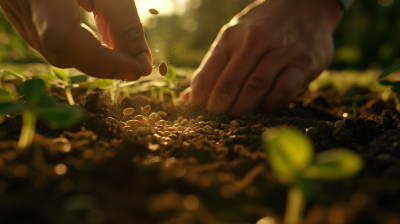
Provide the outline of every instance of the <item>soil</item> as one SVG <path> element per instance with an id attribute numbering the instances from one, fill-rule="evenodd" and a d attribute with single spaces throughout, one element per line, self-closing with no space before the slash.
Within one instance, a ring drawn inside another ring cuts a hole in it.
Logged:
<path id="1" fill-rule="evenodd" d="M 322 223 L 339 224 L 400 223 L 400 153 L 399 114 L 395 109 L 394 98 L 383 102 L 376 92 L 371 92 L 367 89 L 353 88 L 356 93 L 365 94 L 366 99 L 358 104 L 358 118 L 352 118 L 352 106 L 350 102 L 341 98 L 335 89 L 328 86 L 315 92 L 304 91 L 289 107 L 271 114 L 259 113 L 253 116 L 216 115 L 199 108 L 186 105 L 176 106 L 149 98 L 147 94 L 121 98 L 119 105 L 111 105 L 109 95 L 104 92 L 93 92 L 86 97 L 79 97 L 78 101 L 85 109 L 84 121 L 69 130 L 52 130 L 39 120 L 32 147 L 20 152 L 16 148 L 21 128 L 21 115 L 9 116 L 0 126 L 0 223 L 9 224 L 46 223 L 57 224 L 71 223 L 106 224 L 132 223 L 145 224 L 247 224 L 254 223 L 266 216 L 275 218 L 279 224 L 285 209 L 287 187 L 279 182 L 270 170 L 265 152 L 263 148 L 261 135 L 265 129 L 284 125 L 296 127 L 304 131 L 309 128 L 307 135 L 312 139 L 316 152 L 341 147 L 353 150 L 363 157 L 366 165 L 357 176 L 348 180 L 333 182 L 318 182 L 314 196 L 308 201 L 304 217 L 304 224 L 317 224 Z M 155 137 L 145 137 L 108 124 L 106 118 L 112 117 L 119 121 L 127 121 L 140 113 L 140 107 L 151 104 L 152 112 L 163 111 L 167 113 L 165 120 L 173 122 L 182 116 L 188 119 L 197 119 L 199 115 L 204 115 L 204 121 L 214 128 L 238 118 L 245 123 L 239 128 L 232 128 L 222 137 L 200 131 L 189 134 L 176 133 L 161 141 Z M 66 164 L 67 172 L 61 175 L 56 173 L 57 164 Z M 122 110 L 128 107 L 136 108 L 133 115 L 123 117 Z M 344 120 L 346 125 L 338 130 L 332 125 L 339 120 Z M 346 112 L 348 117 L 342 118 Z"/>

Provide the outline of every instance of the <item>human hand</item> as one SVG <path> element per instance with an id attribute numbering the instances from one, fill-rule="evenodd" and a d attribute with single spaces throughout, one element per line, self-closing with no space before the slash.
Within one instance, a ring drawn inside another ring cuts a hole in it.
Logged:
<path id="1" fill-rule="evenodd" d="M 88 75 L 100 78 L 120 79 L 129 81 L 138 79 L 143 75 L 149 75 L 152 70 L 152 61 L 151 54 L 144 36 L 144 32 L 133 0 L 120 0 L 116 1 L 104 0 L 0 0 L 0 5 L 4 13 L 27 43 L 42 54 L 49 63 L 61 68 L 74 67 Z M 81 23 L 79 6 L 90 12 L 94 12 L 96 22 L 106 46 L 102 46 L 100 42 L 89 28 Z"/>
<path id="2" fill-rule="evenodd" d="M 223 27 L 208 53 L 193 76 L 190 88 L 181 93 L 181 97 L 188 100 L 193 104 L 205 107 L 209 110 L 217 113 L 252 114 L 259 107 L 267 113 L 283 107 L 290 103 L 296 96 L 304 85 L 311 81 L 329 65 L 333 56 L 334 49 L 332 35 L 343 14 L 342 9 L 337 0 L 304 0 L 300 1 L 292 0 L 270 0 L 268 1 L 258 1 L 249 6 L 233 18 L 230 23 Z"/>

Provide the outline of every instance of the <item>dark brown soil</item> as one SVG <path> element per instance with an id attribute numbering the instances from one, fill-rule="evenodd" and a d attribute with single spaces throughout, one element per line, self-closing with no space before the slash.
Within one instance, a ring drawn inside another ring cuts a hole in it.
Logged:
<path id="1" fill-rule="evenodd" d="M 349 180 L 334 182 L 320 182 L 314 196 L 307 204 L 304 224 L 328 223 L 335 224 L 355 223 L 359 224 L 378 223 L 393 224 L 400 222 L 400 154 L 399 114 L 392 99 L 384 103 L 376 93 L 363 89 L 356 89 L 357 93 L 365 93 L 367 99 L 359 103 L 358 112 L 360 117 L 353 120 L 351 102 L 342 99 L 334 89 L 328 87 L 313 93 L 305 91 L 286 109 L 270 114 L 258 114 L 253 116 L 215 115 L 198 108 L 187 106 L 174 107 L 169 103 L 162 104 L 143 96 L 134 96 L 122 99 L 117 106 L 111 105 L 107 93 L 93 92 L 81 101 L 85 109 L 85 117 L 82 123 L 68 130 L 52 130 L 39 121 L 33 145 L 19 154 L 15 149 L 21 127 L 21 115 L 10 116 L 0 127 L 0 223 L 9 224 L 29 223 L 52 224 L 82 223 L 137 224 L 247 224 L 254 223 L 268 215 L 279 220 L 285 209 L 287 187 L 279 183 L 270 171 L 261 140 L 262 129 L 285 125 L 294 126 L 303 130 L 313 127 L 308 133 L 317 152 L 339 147 L 348 148 L 360 154 L 365 162 L 365 167 L 357 176 Z M 202 115 L 215 126 L 236 119 L 243 120 L 246 125 L 231 131 L 222 139 L 213 135 L 200 134 L 174 135 L 168 144 L 157 144 L 155 137 L 149 140 L 136 135 L 126 135 L 118 128 L 111 128 L 104 119 L 111 116 L 118 120 L 130 120 L 129 116 L 123 118 L 122 110 L 129 106 L 135 108 L 135 116 L 140 110 L 140 106 L 152 105 L 152 111 L 165 111 L 169 115 L 164 119 L 174 122 L 180 115 L 192 120 Z M 345 119 L 346 126 L 337 130 L 331 125 L 342 118 L 343 113 L 348 113 L 349 117 Z M 58 175 L 54 172 L 56 164 L 65 164 L 69 170 L 63 175 Z M 66 138 L 69 143 L 60 142 L 59 138 Z"/>

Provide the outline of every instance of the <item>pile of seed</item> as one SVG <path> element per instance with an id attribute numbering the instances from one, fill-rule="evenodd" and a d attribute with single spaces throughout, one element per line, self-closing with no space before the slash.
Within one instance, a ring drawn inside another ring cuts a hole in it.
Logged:
<path id="1" fill-rule="evenodd" d="M 125 134 L 129 135 L 140 136 L 150 143 L 155 138 L 159 144 L 167 145 L 172 139 L 177 139 L 179 135 L 201 134 L 206 135 L 211 135 L 215 137 L 214 139 L 225 139 L 229 137 L 228 133 L 230 133 L 245 125 L 244 121 L 238 119 L 231 121 L 227 120 L 223 123 L 215 121 L 204 121 L 205 117 L 201 115 L 194 119 L 188 119 L 184 117 L 178 117 L 174 122 L 164 120 L 167 116 L 167 112 L 161 111 L 151 113 L 151 105 L 141 108 L 141 115 L 136 115 L 133 119 L 126 121 L 118 121 L 110 116 L 105 120 L 110 127 L 121 128 Z M 123 112 L 124 116 L 129 116 L 133 114 L 135 110 L 132 108 L 126 108 Z M 259 124 L 251 128 L 262 128 Z"/>

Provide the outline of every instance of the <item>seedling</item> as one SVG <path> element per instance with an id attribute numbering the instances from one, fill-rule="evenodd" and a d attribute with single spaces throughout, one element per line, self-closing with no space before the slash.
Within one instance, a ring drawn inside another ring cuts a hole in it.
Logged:
<path id="1" fill-rule="evenodd" d="M 53 85 L 55 86 L 64 89 L 68 101 L 70 105 L 74 105 L 75 103 L 73 97 L 72 98 L 71 88 L 78 87 L 79 87 L 79 83 L 86 82 L 89 76 L 83 75 L 74 76 L 70 77 L 64 70 L 58 68 L 54 68 L 52 69 L 56 77 L 61 81 L 61 85 Z"/>
<path id="2" fill-rule="evenodd" d="M 168 66 L 167 73 L 165 76 L 165 78 L 169 81 L 170 85 L 169 91 L 172 99 L 173 104 L 175 105 L 176 103 L 175 87 L 176 74 L 175 69 L 173 66 Z"/>
<path id="3" fill-rule="evenodd" d="M 316 180 L 332 181 L 349 178 L 353 176 L 359 172 L 363 166 L 363 160 L 355 153 L 346 149 L 333 149 L 318 153 L 314 156 L 312 142 L 299 130 L 292 128 L 282 128 L 281 130 L 273 129 L 266 132 L 263 137 L 270 165 L 272 169 L 279 179 L 290 186 L 287 199 L 287 206 L 283 224 L 298 224 L 301 220 L 302 215 L 306 200 L 313 194 L 312 190 Z"/>
<path id="4" fill-rule="evenodd" d="M 397 103 L 398 106 L 400 103 L 400 81 L 393 82 L 385 80 L 383 81 L 378 82 L 383 85 L 392 86 L 391 90 L 396 93 Z M 395 63 L 397 64 L 392 65 L 385 69 L 382 73 L 378 78 L 378 80 L 386 77 L 395 71 L 399 69 L 400 69 L 400 63 Z"/>
<path id="5" fill-rule="evenodd" d="M 22 128 L 18 144 L 19 149 L 23 149 L 31 145 L 35 130 L 36 122 L 38 117 L 48 123 L 51 128 L 65 128 L 74 125 L 82 118 L 83 112 L 81 108 L 77 107 L 64 107 L 53 97 L 49 96 L 45 86 L 45 82 L 41 79 L 34 79 L 24 82 L 20 87 L 20 93 L 24 97 L 20 98 L 24 101 L 13 101 L 8 92 L 8 94 L 4 91 L 0 91 L 2 100 L 0 103 L 0 114 L 9 114 L 22 113 Z"/>
<path id="6" fill-rule="evenodd" d="M 11 76 L 23 82 L 27 79 L 27 77 L 21 74 L 16 73 L 12 71 L 6 70 L 2 70 L 1 73 L 0 88 L 4 88 L 2 87 L 2 83 L 1 81 L 6 77 Z"/>
<path id="7" fill-rule="evenodd" d="M 353 110 L 353 118 L 357 118 L 357 104 L 365 99 L 365 96 L 363 95 L 360 96 L 356 99 L 354 99 L 354 97 L 350 95 L 346 95 L 342 97 L 344 98 L 351 101 L 352 102 Z"/>

